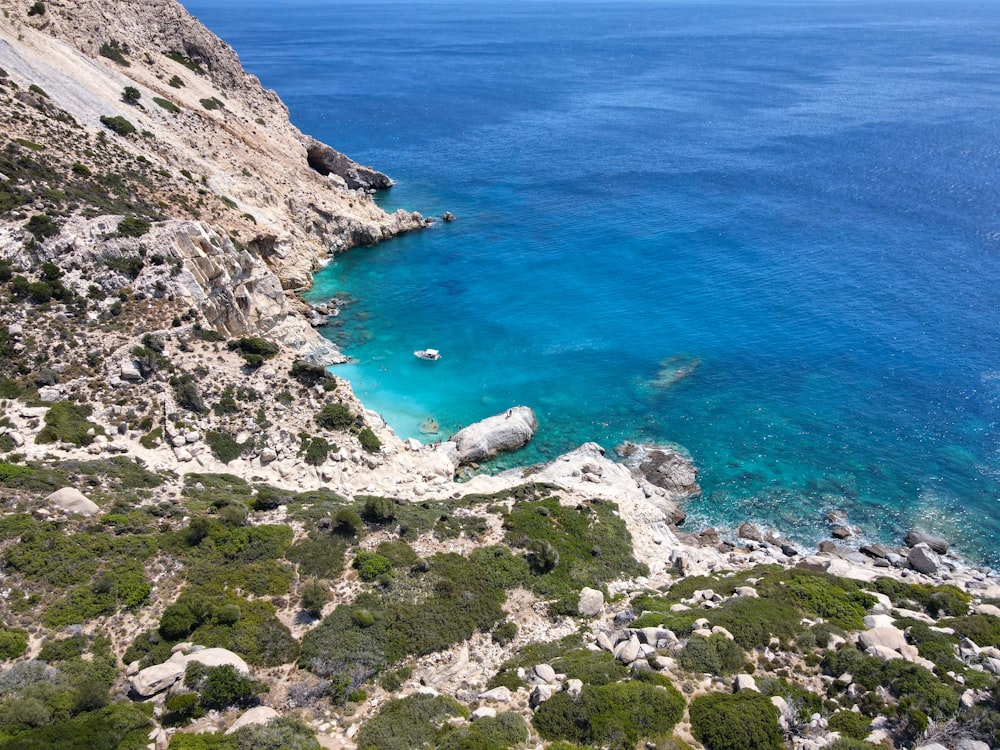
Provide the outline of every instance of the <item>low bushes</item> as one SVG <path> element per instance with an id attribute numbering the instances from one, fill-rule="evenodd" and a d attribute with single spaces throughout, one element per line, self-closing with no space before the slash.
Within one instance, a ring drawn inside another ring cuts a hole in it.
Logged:
<path id="1" fill-rule="evenodd" d="M 584 686 L 581 695 L 575 699 L 566 692 L 559 692 L 540 705 L 534 716 L 533 722 L 541 737 L 550 740 L 564 740 L 580 744 L 626 749 L 632 748 L 642 739 L 654 740 L 668 736 L 683 714 L 685 702 L 680 693 L 673 687 L 661 687 L 638 681 L 629 681 L 600 686 Z"/>
<path id="2" fill-rule="evenodd" d="M 782 731 L 778 723 L 779 712 L 767 697 L 753 691 L 742 691 L 734 694 L 714 693 L 696 698 L 690 705 L 689 711 L 693 734 L 708 750 L 780 750 L 784 747 Z"/>
<path id="3" fill-rule="evenodd" d="M 555 496 L 541 500 L 517 502 L 504 521 L 506 540 L 511 546 L 525 549 L 534 565 L 534 574 L 527 582 L 529 587 L 544 598 L 554 600 L 550 607 L 555 614 L 576 614 L 580 588 L 586 586 L 600 589 L 606 582 L 620 578 L 647 574 L 647 568 L 632 557 L 632 539 L 624 523 L 614 512 L 613 504 L 604 502 L 575 506 L 562 506 Z"/>
<path id="4" fill-rule="evenodd" d="M 100 121 L 103 125 L 117 134 L 123 136 L 131 135 L 136 132 L 135 126 L 125 118 L 120 116 L 101 116 Z"/>
<path id="5" fill-rule="evenodd" d="M 436 747 L 441 728 L 451 717 L 468 715 L 466 709 L 449 697 L 417 694 L 406 698 L 389 701 L 362 727 L 357 736 L 357 750 L 411 750 L 424 747 Z"/>
<path id="6" fill-rule="evenodd" d="M 36 438 L 36 442 L 43 443 L 65 442 L 78 446 L 87 446 L 93 441 L 95 435 L 105 433 L 104 428 L 87 420 L 94 410 L 88 405 L 76 405 L 68 401 L 61 401 L 53 404 L 46 413 L 44 419 L 45 427 L 41 430 Z"/>
<path id="7" fill-rule="evenodd" d="M 692 636 L 677 656 L 678 664 L 685 669 L 694 672 L 725 676 L 741 671 L 746 663 L 745 654 L 736 643 L 719 632 L 706 638 L 699 635 Z"/>
<path id="8" fill-rule="evenodd" d="M 321 427 L 332 431 L 337 430 L 348 430 L 355 424 L 356 417 L 347 407 L 342 404 L 336 403 L 327 403 L 315 417 L 316 423 Z"/>

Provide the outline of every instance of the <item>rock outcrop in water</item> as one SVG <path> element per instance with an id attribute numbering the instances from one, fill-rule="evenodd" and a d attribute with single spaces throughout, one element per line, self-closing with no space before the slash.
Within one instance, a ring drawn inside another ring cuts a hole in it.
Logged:
<path id="1" fill-rule="evenodd" d="M 503 413 L 482 420 L 461 430 L 452 437 L 452 441 L 457 445 L 459 464 L 467 464 L 485 460 L 503 452 L 517 449 L 529 442 L 537 428 L 537 421 L 532 409 L 525 406 L 516 406 Z"/>

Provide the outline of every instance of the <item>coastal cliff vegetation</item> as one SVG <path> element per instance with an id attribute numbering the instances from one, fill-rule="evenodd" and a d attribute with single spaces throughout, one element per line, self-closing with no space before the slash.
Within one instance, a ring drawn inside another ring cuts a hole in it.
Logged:
<path id="1" fill-rule="evenodd" d="M 381 212 L 368 193 L 392 182 L 296 131 L 277 97 L 242 70 L 234 53 L 170 0 L 103 5 L 87 0 L 52 3 L 0 0 L 0 600 L 0 749 L 101 748 L 172 750 L 355 747 L 364 749 L 655 748 L 851 750 L 915 747 L 975 750 L 1000 744 L 1000 581 L 948 553 L 944 541 L 920 536 L 900 546 L 837 547 L 803 555 L 779 535 L 679 530 L 681 501 L 697 490 L 694 466 L 674 452 L 668 464 L 685 478 L 673 495 L 590 445 L 544 466 L 459 483 L 456 445 L 403 442 L 324 366 L 340 357 L 308 323 L 314 312 L 293 294 L 323 257 L 421 227 L 417 214 Z"/>

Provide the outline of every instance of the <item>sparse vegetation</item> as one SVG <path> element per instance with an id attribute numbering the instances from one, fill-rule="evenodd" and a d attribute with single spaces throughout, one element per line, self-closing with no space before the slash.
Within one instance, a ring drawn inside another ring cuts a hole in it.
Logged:
<path id="1" fill-rule="evenodd" d="M 123 117 L 119 116 L 101 116 L 100 121 L 103 125 L 117 134 L 123 136 L 127 136 L 136 132 L 136 128 L 130 121 Z"/>

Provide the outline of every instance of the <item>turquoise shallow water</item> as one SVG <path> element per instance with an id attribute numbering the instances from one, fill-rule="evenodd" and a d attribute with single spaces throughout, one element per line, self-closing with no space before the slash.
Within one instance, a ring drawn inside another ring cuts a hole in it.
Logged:
<path id="1" fill-rule="evenodd" d="M 680 3 L 676 2 L 344 3 L 224 1 L 186 5 L 239 51 L 245 66 L 281 95 L 301 129 L 392 175 L 399 184 L 380 201 L 437 216 L 449 209 L 458 221 L 339 257 L 316 276 L 310 300 L 345 293 L 354 301 L 327 334 L 358 362 L 336 371 L 403 436 L 419 436 L 418 423 L 433 415 L 445 433 L 521 402 L 536 408 L 541 426 L 535 442 L 505 463 L 544 460 L 589 439 L 611 448 L 623 439 L 674 441 L 686 447 L 700 468 L 704 497 L 686 508 L 696 521 L 732 525 L 745 518 L 779 524 L 804 543 L 822 538 L 824 512 L 840 508 L 871 537 L 893 541 L 913 524 L 944 534 L 974 560 L 1000 560 L 1000 308 L 996 291 L 1000 270 L 1000 79 L 1000 19 L 989 3 Z M 444 352 L 438 363 L 418 362 L 411 352 L 429 345 Z"/>

